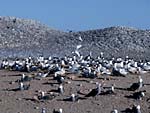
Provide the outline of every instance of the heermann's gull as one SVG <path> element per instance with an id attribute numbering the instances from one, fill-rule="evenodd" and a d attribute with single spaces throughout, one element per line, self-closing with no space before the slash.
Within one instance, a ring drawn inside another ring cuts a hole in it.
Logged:
<path id="1" fill-rule="evenodd" d="M 143 87 L 143 78 L 142 80 L 141 76 L 139 76 L 139 81 L 137 83 L 133 83 L 128 89 L 127 87 L 127 90 L 132 91 L 138 90 L 139 89 Z"/>
<path id="2" fill-rule="evenodd" d="M 99 95 L 101 92 L 101 84 L 99 83 L 97 83 L 97 87 L 96 88 L 91 90 L 87 95 L 84 96 L 86 97 L 93 97 Z"/>

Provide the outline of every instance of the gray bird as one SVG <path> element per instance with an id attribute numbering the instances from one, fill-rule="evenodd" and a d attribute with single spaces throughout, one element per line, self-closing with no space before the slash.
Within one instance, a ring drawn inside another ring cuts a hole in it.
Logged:
<path id="1" fill-rule="evenodd" d="M 59 110 L 55 110 L 54 108 L 53 113 L 63 113 L 61 112 L 63 111 L 61 107 Z"/>
<path id="2" fill-rule="evenodd" d="M 86 97 L 93 97 L 99 95 L 101 92 L 101 84 L 97 83 L 96 82 L 97 86 L 96 88 L 91 90 L 87 95 L 84 96 Z"/>

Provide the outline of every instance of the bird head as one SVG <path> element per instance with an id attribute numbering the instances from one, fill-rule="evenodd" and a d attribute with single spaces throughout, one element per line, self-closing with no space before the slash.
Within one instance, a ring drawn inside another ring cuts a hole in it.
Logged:
<path id="1" fill-rule="evenodd" d="M 25 78 L 25 74 L 22 74 L 22 78 L 24 79 Z"/>
<path id="2" fill-rule="evenodd" d="M 145 93 L 143 92 L 141 92 L 141 96 L 144 97 L 145 95 Z"/>
<path id="3" fill-rule="evenodd" d="M 43 91 L 41 91 L 41 97 L 44 97 L 45 96 L 45 92 Z"/>
<path id="4" fill-rule="evenodd" d="M 46 113 L 46 108 L 42 108 L 42 113 Z"/>
<path id="5" fill-rule="evenodd" d="M 140 110 L 141 106 L 140 108 L 140 105 L 138 105 L 136 106 L 137 110 Z"/>
<path id="6" fill-rule="evenodd" d="M 118 113 L 118 111 L 119 110 L 115 109 L 110 113 Z"/>
<path id="7" fill-rule="evenodd" d="M 111 89 L 113 92 L 114 90 L 114 86 L 116 85 L 112 84 Z"/>
<path id="8" fill-rule="evenodd" d="M 59 110 L 59 113 L 63 113 L 61 112 L 63 111 L 61 107 Z"/>
<path id="9" fill-rule="evenodd" d="M 23 83 L 21 81 L 20 84 L 19 83 L 20 86 L 21 91 L 23 88 Z"/>
<path id="10" fill-rule="evenodd" d="M 61 89 L 63 89 L 63 86 L 61 85 L 58 87 Z"/>
<path id="11" fill-rule="evenodd" d="M 75 101 L 75 94 L 71 94 L 71 97 L 72 101 Z"/>
<path id="12" fill-rule="evenodd" d="M 59 90 L 60 93 L 63 93 L 63 87 L 64 86 L 60 85 L 58 90 Z"/>
<path id="13" fill-rule="evenodd" d="M 139 82 L 142 83 L 143 81 L 142 77 L 140 75 L 139 77 Z"/>

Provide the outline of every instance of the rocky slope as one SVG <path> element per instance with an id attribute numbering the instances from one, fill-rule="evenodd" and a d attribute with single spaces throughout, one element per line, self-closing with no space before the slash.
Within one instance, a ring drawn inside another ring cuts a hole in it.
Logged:
<path id="1" fill-rule="evenodd" d="M 133 58 L 138 60 L 141 59 L 146 60 L 144 59 L 150 60 L 150 31 L 148 30 L 141 30 L 132 28 L 122 27 L 113 27 L 102 29 L 93 30 L 77 32 L 71 32 L 69 33 L 56 30 L 47 27 L 47 26 L 43 25 L 38 22 L 31 20 L 15 18 L 16 17 L 0 17 L 0 56 L 1 58 L 6 57 L 25 57 L 30 55 L 31 56 L 37 56 L 42 55 L 47 56 L 51 55 L 52 56 L 59 56 L 70 55 L 72 51 L 74 51 L 77 45 L 82 44 L 83 46 L 80 50 L 81 54 L 86 55 L 91 51 L 93 56 L 96 56 L 100 54 L 100 52 L 104 52 L 104 55 L 109 58 L 114 57 L 124 57 L 128 55 Z M 83 41 L 78 40 L 80 35 L 82 37 Z"/>

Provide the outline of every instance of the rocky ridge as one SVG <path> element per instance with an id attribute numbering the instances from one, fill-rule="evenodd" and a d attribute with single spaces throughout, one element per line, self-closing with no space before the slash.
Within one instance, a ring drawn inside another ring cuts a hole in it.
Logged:
<path id="1" fill-rule="evenodd" d="M 82 48 L 79 50 L 82 55 L 88 55 L 91 51 L 93 56 L 96 56 L 100 54 L 100 52 L 104 52 L 104 54 L 107 58 L 116 57 L 125 57 L 126 55 L 137 60 L 143 59 L 144 60 L 150 60 L 150 30 L 142 30 L 133 28 L 123 27 L 111 27 L 103 29 L 91 30 L 87 31 L 71 32 L 65 32 L 57 30 L 52 29 L 44 25 L 39 22 L 32 20 L 16 18 L 17 17 L 0 17 L 0 56 L 1 58 L 8 57 L 24 57 L 31 56 L 35 57 L 41 55 L 43 55 L 47 57 L 51 55 L 52 56 L 58 56 L 71 55 L 74 50 L 75 50 L 77 45 L 81 44 Z M 81 36 L 83 41 L 79 40 L 80 35 Z"/>

